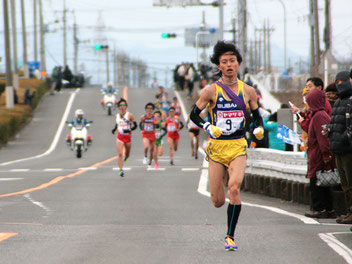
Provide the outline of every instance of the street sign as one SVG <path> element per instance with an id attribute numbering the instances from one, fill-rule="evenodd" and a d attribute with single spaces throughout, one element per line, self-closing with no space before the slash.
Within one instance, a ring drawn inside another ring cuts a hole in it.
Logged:
<path id="1" fill-rule="evenodd" d="M 206 28 L 202 29 L 201 27 L 196 27 L 198 28 L 186 28 L 185 31 L 185 46 L 191 46 L 195 47 L 196 45 L 196 41 L 195 37 L 198 32 L 208 32 L 208 34 L 199 34 L 199 36 L 197 36 L 198 46 L 202 48 L 205 47 L 205 48 L 216 44 L 218 40 L 218 30 L 215 28 Z"/>
<path id="2" fill-rule="evenodd" d="M 33 71 L 37 69 L 38 68 L 40 68 L 40 62 L 38 61 L 30 61 L 28 62 L 28 66 L 31 72 L 32 71 Z"/>
<path id="3" fill-rule="evenodd" d="M 194 5 L 202 5 L 202 2 L 199 0 L 153 0 L 153 6 L 158 6 L 175 7 L 177 6 L 182 7 Z"/>

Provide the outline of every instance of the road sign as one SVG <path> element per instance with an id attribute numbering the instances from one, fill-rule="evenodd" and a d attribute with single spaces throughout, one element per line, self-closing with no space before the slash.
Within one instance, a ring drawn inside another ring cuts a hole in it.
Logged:
<path id="1" fill-rule="evenodd" d="M 200 47 L 208 47 L 216 44 L 216 43 L 218 39 L 218 32 L 217 28 L 206 28 L 202 29 L 201 27 L 197 27 L 195 28 L 186 28 L 185 31 L 185 46 L 191 46 L 195 47 L 196 45 L 195 41 L 196 42 L 195 38 L 197 33 L 200 32 L 207 32 L 210 34 L 200 34 L 197 39 L 199 48 Z"/>

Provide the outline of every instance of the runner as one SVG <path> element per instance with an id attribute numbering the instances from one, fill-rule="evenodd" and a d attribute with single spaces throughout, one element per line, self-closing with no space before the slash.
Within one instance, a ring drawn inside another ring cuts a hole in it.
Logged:
<path id="1" fill-rule="evenodd" d="M 192 157 L 195 157 L 195 159 L 198 159 L 198 155 L 199 139 L 200 138 L 199 131 L 199 127 L 193 122 L 189 119 L 188 118 L 187 123 L 189 133 L 191 146 L 192 152 Z"/>
<path id="2" fill-rule="evenodd" d="M 256 128 L 253 132 L 258 139 L 263 138 L 263 122 L 258 109 L 256 93 L 254 89 L 236 78 L 242 59 L 242 58 L 236 46 L 232 42 L 219 41 L 214 47 L 214 51 L 211 61 L 217 65 L 219 80 L 206 89 L 199 98 L 190 115 L 190 119 L 200 127 L 207 131 L 210 137 L 208 142 L 206 151 L 209 164 L 209 186 L 211 195 L 211 199 L 215 207 L 221 207 L 225 202 L 225 191 L 224 180 L 227 171 L 229 176 L 228 187 L 228 196 L 230 201 L 227 211 L 227 218 L 228 230 L 225 239 L 225 249 L 230 251 L 238 249 L 234 241 L 234 236 L 235 230 L 241 209 L 240 187 L 243 180 L 246 167 L 247 149 L 247 143 L 244 136 L 244 126 L 245 122 L 244 115 L 248 103 L 253 115 Z M 205 122 L 199 115 L 206 106 L 209 118 L 209 122 Z"/>
<path id="3" fill-rule="evenodd" d="M 115 116 L 116 124 L 112 131 L 113 135 L 117 129 L 116 144 L 118 155 L 118 164 L 120 171 L 120 176 L 124 178 L 123 163 L 127 162 L 130 154 L 131 146 L 131 132 L 137 128 L 137 124 L 134 117 L 131 113 L 127 112 L 127 101 L 121 98 L 117 104 L 119 111 Z"/>
<path id="4" fill-rule="evenodd" d="M 177 97 L 173 97 L 173 100 L 171 106 L 175 108 L 175 117 L 180 117 L 181 113 L 181 108 L 178 102 L 178 101 Z"/>
<path id="5" fill-rule="evenodd" d="M 155 108 L 154 104 L 150 102 L 146 104 L 145 108 L 146 114 L 141 116 L 140 122 L 140 126 L 144 148 L 144 155 L 143 164 L 151 166 L 152 162 L 155 144 L 155 127 L 154 123 L 153 112 Z M 148 159 L 148 149 L 150 154 L 149 158 L 149 162 Z"/>
<path id="6" fill-rule="evenodd" d="M 174 107 L 170 107 L 169 112 L 169 116 L 166 121 L 165 124 L 167 130 L 167 134 L 168 138 L 167 137 L 169 147 L 170 165 L 174 165 L 173 156 L 173 151 L 177 152 L 178 145 L 178 141 L 180 136 L 179 134 L 179 130 L 181 130 L 184 126 L 181 120 L 180 119 L 175 117 L 175 109 Z"/>
<path id="7" fill-rule="evenodd" d="M 156 164 L 155 165 L 154 169 L 159 169 L 158 158 L 158 156 L 162 156 L 163 154 L 163 143 L 164 143 L 162 138 L 166 135 L 166 129 L 163 127 L 161 115 L 162 117 L 162 115 L 160 111 L 155 111 L 154 114 L 155 131 L 155 135 L 156 139 L 155 142 L 154 159 Z"/>

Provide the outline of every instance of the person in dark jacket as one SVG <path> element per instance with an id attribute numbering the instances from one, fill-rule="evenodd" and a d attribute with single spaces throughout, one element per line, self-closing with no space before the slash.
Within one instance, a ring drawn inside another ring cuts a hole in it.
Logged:
<path id="1" fill-rule="evenodd" d="M 337 167 L 340 176 L 342 189 L 344 193 L 347 210 L 347 214 L 345 217 L 341 217 L 336 220 L 338 223 L 347 224 L 352 224 L 352 151 L 352 138 L 351 133 L 348 133 L 348 129 L 351 129 L 351 124 L 347 124 L 349 118 L 346 118 L 346 112 L 352 115 L 351 107 L 348 110 L 348 105 L 352 103 L 352 84 L 351 74 L 347 71 L 343 71 L 336 74 L 335 81 L 338 92 L 338 98 L 334 105 L 331 120 L 329 127 L 330 148 L 331 152 L 335 154 Z"/>
<path id="2" fill-rule="evenodd" d="M 311 207 L 312 211 L 305 214 L 306 217 L 323 218 L 335 218 L 336 216 L 333 207 L 333 199 L 331 187 L 321 187 L 316 185 L 317 178 L 316 175 L 317 171 L 324 170 L 322 169 L 329 170 L 336 167 L 333 154 L 329 151 L 329 139 L 323 136 L 321 132 L 322 130 L 322 125 L 328 125 L 330 121 L 330 116 L 324 111 L 326 98 L 324 91 L 319 89 L 315 89 L 308 94 L 306 98 L 308 108 L 311 114 L 308 131 L 308 149 L 307 153 L 308 157 L 308 172 L 307 176 L 310 180 L 311 202 Z"/>

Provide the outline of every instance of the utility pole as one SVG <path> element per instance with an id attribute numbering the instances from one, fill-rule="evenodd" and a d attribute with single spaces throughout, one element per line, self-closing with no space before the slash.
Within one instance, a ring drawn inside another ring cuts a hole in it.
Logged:
<path id="1" fill-rule="evenodd" d="M 257 36 L 257 32 L 255 29 L 254 38 L 254 49 L 255 49 L 254 53 L 255 61 L 254 59 L 255 63 L 255 73 L 258 73 L 258 45 Z"/>
<path id="2" fill-rule="evenodd" d="M 246 68 L 247 62 L 246 64 L 247 52 L 246 48 L 247 44 L 247 13 L 246 0 L 239 0 L 238 2 L 238 6 L 239 30 L 239 46 L 240 50 L 243 60 L 241 65 L 242 67 L 242 71 L 244 72 Z"/>
<path id="3" fill-rule="evenodd" d="M 217 1 L 219 2 L 219 40 L 223 40 L 224 38 L 223 31 L 224 33 L 224 16 L 223 11 L 224 1 L 222 0 Z"/>
<path id="4" fill-rule="evenodd" d="M 266 25 L 266 21 L 264 19 L 264 25 L 262 31 L 263 35 L 263 39 L 264 43 L 263 42 L 264 54 L 264 72 L 267 72 L 268 68 L 267 65 L 267 35 L 266 33 L 267 29 Z"/>
<path id="5" fill-rule="evenodd" d="M 258 64 L 259 68 L 259 71 L 261 71 L 262 61 L 261 62 L 262 56 L 262 36 L 260 32 L 260 30 L 256 29 L 256 33 L 258 30 L 259 34 L 259 44 L 258 42 L 259 48 L 258 46 L 259 54 L 259 60 Z"/>
<path id="6" fill-rule="evenodd" d="M 232 20 L 233 35 L 233 41 L 236 45 L 236 39 L 237 41 L 236 34 L 236 20 L 234 17 Z"/>
<path id="7" fill-rule="evenodd" d="M 26 30 L 25 13 L 25 9 L 24 0 L 21 0 L 21 7 L 22 25 L 22 29 L 23 47 L 23 52 L 24 76 L 25 78 L 29 78 L 28 60 L 27 49 L 27 41 Z"/>
<path id="8" fill-rule="evenodd" d="M 311 40 L 310 47 L 310 61 L 311 63 L 310 74 L 314 74 L 316 64 L 315 49 L 314 29 L 314 20 L 313 1 L 315 0 L 310 0 L 310 14 L 309 18 L 310 28 L 310 36 Z"/>
<path id="9" fill-rule="evenodd" d="M 3 4 L 4 26 L 4 39 L 5 45 L 6 67 L 6 107 L 9 108 L 13 108 L 14 106 L 14 100 L 13 83 L 13 79 L 11 67 L 11 55 L 10 40 L 8 10 L 8 0 L 3 0 Z"/>
<path id="10" fill-rule="evenodd" d="M 38 50 L 37 33 L 37 0 L 33 0 L 33 15 L 34 31 L 34 61 L 38 61 Z"/>
<path id="11" fill-rule="evenodd" d="M 328 51 L 331 47 L 331 39 L 332 41 L 331 34 L 331 15 L 330 0 L 325 0 L 325 23 L 324 36 L 325 50 Z"/>
<path id="12" fill-rule="evenodd" d="M 111 82 L 110 81 L 109 66 L 109 48 L 108 48 L 105 50 L 106 54 L 106 69 L 107 79 L 107 83 Z"/>
<path id="13" fill-rule="evenodd" d="M 77 74 L 78 70 L 77 71 L 78 57 L 78 52 L 79 40 L 77 36 L 77 27 L 75 14 L 73 12 L 74 18 L 73 32 L 74 48 L 74 73 Z"/>
<path id="14" fill-rule="evenodd" d="M 17 28 L 16 21 L 16 5 L 15 0 L 10 0 L 11 6 L 11 12 L 12 32 L 12 40 L 13 52 L 13 70 L 14 68 L 13 75 L 13 88 L 17 90 L 19 86 L 18 72 L 17 61 L 17 33 L 16 26 Z"/>
<path id="15" fill-rule="evenodd" d="M 66 49 L 67 45 L 66 36 L 66 11 L 67 13 L 66 6 L 66 0 L 64 0 L 63 3 L 63 57 L 64 55 L 63 62 L 63 63 L 64 68 L 67 64 L 67 53 Z"/>
<path id="16" fill-rule="evenodd" d="M 114 45 L 113 56 L 113 63 L 114 69 L 113 71 L 114 75 L 113 73 L 114 81 L 114 87 L 117 87 L 117 74 L 118 76 L 117 61 L 116 48 Z"/>
<path id="17" fill-rule="evenodd" d="M 267 46 L 268 62 L 268 73 L 271 73 L 272 69 L 271 64 L 271 47 L 270 34 L 272 30 L 273 32 L 273 29 L 271 29 L 269 24 L 270 24 L 268 19 L 267 22 L 267 39 L 268 43 Z"/>
<path id="18" fill-rule="evenodd" d="M 40 49 L 41 71 L 44 72 L 42 71 L 46 72 L 46 66 L 45 49 L 45 41 L 44 34 L 45 34 L 44 30 L 43 13 L 42 4 L 42 0 L 39 0 L 39 5 L 40 29 Z"/>
<path id="19" fill-rule="evenodd" d="M 316 66 L 319 67 L 320 63 L 320 43 L 319 38 L 320 40 L 319 33 L 319 22 L 318 5 L 318 0 L 314 0 L 314 22 L 315 40 L 315 48 L 316 62 Z"/>

